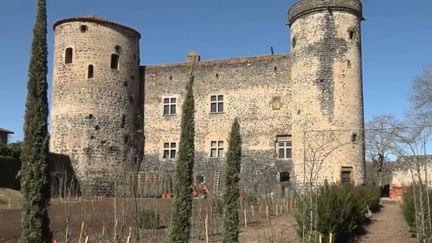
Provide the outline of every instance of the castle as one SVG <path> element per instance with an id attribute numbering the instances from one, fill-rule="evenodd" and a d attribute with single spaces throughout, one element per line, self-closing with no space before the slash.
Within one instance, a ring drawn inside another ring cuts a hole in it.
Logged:
<path id="1" fill-rule="evenodd" d="M 138 170 L 140 174 L 159 173 L 169 177 L 174 171 L 180 133 L 181 107 L 185 93 L 185 85 L 191 73 L 194 77 L 195 113 L 196 133 L 195 137 L 196 157 L 194 174 L 205 178 L 216 193 L 223 184 L 225 155 L 228 145 L 229 130 L 235 117 L 239 118 L 243 143 L 241 180 L 244 189 L 259 192 L 276 192 L 321 183 L 325 180 L 330 182 L 351 181 L 363 183 L 365 179 L 361 47 L 362 4 L 359 0 L 301 0 L 292 6 L 288 13 L 288 22 L 291 32 L 291 53 L 287 55 L 274 55 L 203 61 L 196 52 L 189 53 L 184 63 L 148 66 L 140 66 L 139 47 L 140 33 L 129 27 L 97 17 L 81 17 L 64 19 L 55 23 L 54 72 L 53 76 L 50 151 L 69 158 L 82 190 L 96 192 L 114 185 L 120 173 Z"/>

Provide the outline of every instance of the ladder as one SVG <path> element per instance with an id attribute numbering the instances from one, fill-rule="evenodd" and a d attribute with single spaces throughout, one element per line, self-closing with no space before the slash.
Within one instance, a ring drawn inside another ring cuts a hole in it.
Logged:
<path id="1" fill-rule="evenodd" d="M 213 194 L 218 194 L 219 190 L 219 186 L 220 178 L 219 171 L 217 170 L 216 169 L 213 183 Z"/>

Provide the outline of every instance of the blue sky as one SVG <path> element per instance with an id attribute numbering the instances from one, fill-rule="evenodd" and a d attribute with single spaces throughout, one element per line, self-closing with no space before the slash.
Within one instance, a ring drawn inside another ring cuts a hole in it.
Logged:
<path id="1" fill-rule="evenodd" d="M 189 51 L 196 50 L 204 60 L 232 57 L 269 54 L 271 45 L 276 53 L 287 53 L 289 48 L 289 30 L 285 23 L 288 8 L 296 1 L 292 0 L 170 0 L 76 0 L 72 1 L 60 0 L 48 0 L 49 48 L 49 63 L 52 61 L 53 34 L 52 25 L 56 20 L 74 16 L 98 15 L 132 27 L 141 32 L 141 61 L 143 65 L 182 62 Z M 365 121 L 370 120 L 374 116 L 384 113 L 392 113 L 401 119 L 408 106 L 407 99 L 411 80 L 421 71 L 423 66 L 432 63 L 432 31 L 430 27 L 432 23 L 432 1 L 428 0 L 407 1 L 403 0 L 363 0 L 365 21 L 362 26 Z M 2 13 L 0 17 L 0 54 L 0 126 L 14 131 L 13 141 L 22 140 L 22 128 L 26 93 L 27 71 L 35 12 L 36 0 L 2 0 Z M 51 83 L 52 69 L 50 65 L 48 78 Z"/>

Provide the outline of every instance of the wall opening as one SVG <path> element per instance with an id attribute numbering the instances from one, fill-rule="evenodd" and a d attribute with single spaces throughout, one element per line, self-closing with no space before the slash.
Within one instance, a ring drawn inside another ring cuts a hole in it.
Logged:
<path id="1" fill-rule="evenodd" d="M 112 54 L 111 57 L 111 69 L 116 69 L 116 71 L 119 67 L 119 55 L 117 54 Z"/>
<path id="2" fill-rule="evenodd" d="M 356 31 L 352 30 L 347 31 L 349 32 L 349 38 L 352 40 L 355 36 L 355 32 Z"/>
<path id="3" fill-rule="evenodd" d="M 357 133 L 353 133 L 351 138 L 352 142 L 356 142 L 357 140 Z"/>
<path id="4" fill-rule="evenodd" d="M 116 44 L 115 49 L 117 53 L 121 53 L 122 49 L 121 46 L 117 45 Z"/>
<path id="5" fill-rule="evenodd" d="M 128 81 L 124 81 L 123 84 L 123 86 L 128 87 L 129 83 L 128 85 Z"/>
<path id="6" fill-rule="evenodd" d="M 352 172 L 353 168 L 351 167 L 342 167 L 341 170 L 341 183 L 346 184 L 348 184 L 352 182 Z"/>
<path id="7" fill-rule="evenodd" d="M 89 78 L 93 78 L 94 74 L 94 66 L 93 65 L 89 65 L 88 67 L 88 71 L 87 76 Z"/>
<path id="8" fill-rule="evenodd" d="M 83 33 L 87 31 L 88 30 L 88 26 L 86 25 L 81 25 L 80 27 L 80 31 Z"/>
<path id="9" fill-rule="evenodd" d="M 347 60 L 347 68 L 351 68 L 351 61 L 349 60 Z"/>
<path id="10" fill-rule="evenodd" d="M 290 180 L 290 173 L 287 171 L 282 171 L 284 172 L 280 172 L 279 178 L 280 176 L 280 182 L 289 182 Z"/>
<path id="11" fill-rule="evenodd" d="M 295 48 L 297 43 L 296 44 L 296 40 L 295 36 L 292 40 L 292 48 L 294 49 Z"/>
<path id="12" fill-rule="evenodd" d="M 73 48 L 66 48 L 65 53 L 65 63 L 68 64 L 72 63 L 73 61 Z"/>
<path id="13" fill-rule="evenodd" d="M 126 115 L 122 115 L 122 118 L 120 127 L 123 128 L 125 127 L 126 123 Z"/>

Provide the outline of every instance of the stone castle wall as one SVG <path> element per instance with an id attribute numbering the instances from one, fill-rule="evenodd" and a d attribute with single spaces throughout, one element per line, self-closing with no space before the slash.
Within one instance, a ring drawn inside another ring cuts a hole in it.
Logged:
<path id="1" fill-rule="evenodd" d="M 127 170 L 133 166 L 138 152 L 137 147 L 141 148 L 136 137 L 139 109 L 142 104 L 140 100 L 139 53 L 139 34 L 127 31 L 122 27 L 100 19 L 82 18 L 59 22 L 55 26 L 54 68 L 51 119 L 51 137 L 50 148 L 51 152 L 69 156 L 83 191 L 106 192 L 113 184 L 118 172 Z M 111 54 L 119 55 L 118 69 L 111 67 Z M 72 63 L 66 63 L 66 48 L 72 48 Z M 93 65 L 93 77 L 89 76 L 89 65 Z"/>
<path id="2" fill-rule="evenodd" d="M 220 186 L 223 186 L 223 175 L 225 164 L 225 158 L 210 158 L 210 141 L 223 141 L 225 154 L 228 147 L 228 136 L 235 117 L 239 118 L 243 142 L 242 177 L 242 183 L 252 190 L 268 191 L 278 183 L 278 172 L 291 170 L 290 166 L 291 160 L 278 160 L 275 147 L 277 135 L 291 135 L 291 123 L 290 106 L 291 100 L 290 65 L 289 57 L 285 55 L 229 59 L 218 61 L 195 62 L 194 67 L 194 90 L 196 111 L 195 115 L 196 133 L 195 139 L 196 153 L 195 175 L 204 175 L 208 184 L 212 187 L 215 171 L 219 171 L 221 179 Z M 192 68 L 191 63 L 169 65 L 151 66 L 145 68 L 145 103 L 144 120 L 145 152 L 143 170 L 174 172 L 175 160 L 162 159 L 164 142 L 174 142 L 178 145 L 180 133 L 181 109 L 182 99 L 185 94 L 185 86 Z M 163 100 L 167 97 L 177 97 L 177 114 L 172 116 L 163 116 Z M 224 113 L 210 113 L 210 100 L 212 95 L 223 95 Z"/>

